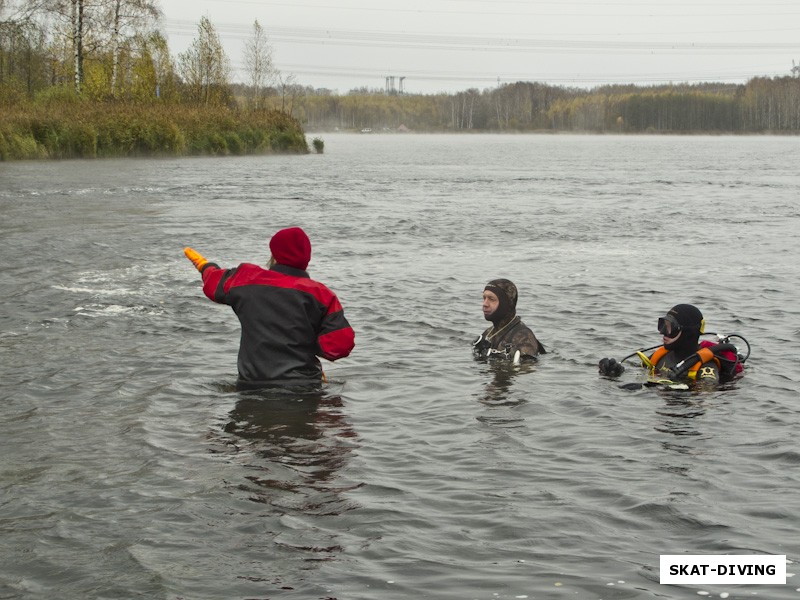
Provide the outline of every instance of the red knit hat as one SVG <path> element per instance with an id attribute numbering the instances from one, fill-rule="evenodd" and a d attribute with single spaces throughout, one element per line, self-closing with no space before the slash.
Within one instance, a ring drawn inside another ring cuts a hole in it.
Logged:
<path id="1" fill-rule="evenodd" d="M 306 233 L 300 227 L 293 227 L 280 230 L 274 234 L 269 243 L 270 250 L 277 263 L 302 270 L 306 269 L 311 257 L 311 243 Z"/>

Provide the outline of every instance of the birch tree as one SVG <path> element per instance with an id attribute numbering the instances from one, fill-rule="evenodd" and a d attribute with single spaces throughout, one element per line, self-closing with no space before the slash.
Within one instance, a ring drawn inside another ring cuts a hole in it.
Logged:
<path id="1" fill-rule="evenodd" d="M 83 79 L 84 53 L 84 43 L 85 21 L 84 0 L 71 0 L 71 18 L 74 67 L 74 83 L 76 92 L 80 93 L 82 88 Z"/>
<path id="2" fill-rule="evenodd" d="M 158 31 L 145 36 L 135 36 L 128 44 L 133 50 L 130 60 L 130 65 L 126 65 L 125 71 L 130 75 L 129 80 L 120 77 L 119 88 L 120 93 L 124 92 L 137 102 L 152 102 L 156 100 L 168 103 L 177 99 L 177 89 L 174 68 L 164 36 Z"/>
<path id="3" fill-rule="evenodd" d="M 109 25 L 111 33 L 110 46 L 112 66 L 111 73 L 110 89 L 112 96 L 116 96 L 118 87 L 120 59 L 120 52 L 122 45 L 136 35 L 156 24 L 162 15 L 161 11 L 155 0 L 106 0 L 105 10 L 106 10 L 105 20 Z"/>
<path id="4" fill-rule="evenodd" d="M 148 43 L 154 66 L 157 88 L 156 93 L 158 97 L 166 101 L 174 100 L 177 96 L 177 80 L 174 63 L 170 53 L 166 38 L 159 32 L 154 32 L 148 39 Z"/>
<path id="5" fill-rule="evenodd" d="M 49 22 L 56 37 L 65 40 L 68 49 L 69 58 L 64 61 L 72 64 L 72 72 L 73 84 L 76 92 L 80 93 L 82 88 L 84 73 L 85 50 L 90 29 L 90 25 L 93 21 L 92 12 L 84 0 L 29 0 L 25 8 L 27 15 Z"/>
<path id="6" fill-rule="evenodd" d="M 261 108 L 263 90 L 274 82 L 276 78 L 276 71 L 273 63 L 271 46 L 262 26 L 255 20 L 253 27 L 253 36 L 245 43 L 244 54 L 245 65 L 252 89 L 253 96 L 252 100 L 254 108 Z"/>
<path id="7" fill-rule="evenodd" d="M 179 56 L 179 67 L 190 98 L 197 103 L 206 104 L 222 104 L 229 98 L 230 64 L 214 27 L 207 17 L 202 17 L 198 27 L 198 36 L 187 50 Z"/>

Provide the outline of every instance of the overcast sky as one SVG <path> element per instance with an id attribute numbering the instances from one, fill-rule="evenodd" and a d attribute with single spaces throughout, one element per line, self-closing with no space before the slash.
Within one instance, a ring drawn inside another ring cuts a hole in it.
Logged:
<path id="1" fill-rule="evenodd" d="M 275 65 L 285 75 L 294 74 L 299 84 L 345 92 L 361 87 L 385 89 L 387 77 L 394 77 L 394 87 L 410 93 L 454 92 L 474 88 L 483 89 L 521 80 L 537 81 L 566 86 L 594 87 L 601 84 L 721 81 L 742 83 L 755 76 L 791 75 L 792 61 L 800 65 L 800 0 L 306 0 L 161 0 L 165 28 L 173 54 L 184 51 L 196 36 L 199 19 L 205 15 L 214 24 L 231 61 L 236 81 L 247 81 L 243 63 L 243 43 L 252 36 L 253 21 L 257 20 L 265 30 L 273 49 Z"/>

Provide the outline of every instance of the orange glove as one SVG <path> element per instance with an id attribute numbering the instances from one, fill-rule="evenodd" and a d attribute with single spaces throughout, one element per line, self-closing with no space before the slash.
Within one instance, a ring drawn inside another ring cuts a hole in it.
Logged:
<path id="1" fill-rule="evenodd" d="M 190 247 L 187 247 L 184 249 L 184 253 L 188 259 L 192 262 L 198 271 L 202 272 L 203 267 L 209 262 L 206 258 Z"/>

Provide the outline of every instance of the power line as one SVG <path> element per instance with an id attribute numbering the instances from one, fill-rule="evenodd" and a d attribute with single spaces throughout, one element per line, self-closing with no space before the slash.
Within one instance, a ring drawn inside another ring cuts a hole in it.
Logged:
<path id="1" fill-rule="evenodd" d="M 563 52 L 567 53 L 595 51 L 626 53 L 657 50 L 675 52 L 710 53 L 744 53 L 782 51 L 796 51 L 800 45 L 796 42 L 713 42 L 583 40 L 555 39 L 520 37 L 489 37 L 485 36 L 344 30 L 338 30 L 302 27 L 264 27 L 269 40 L 290 43 L 323 45 L 366 46 L 417 49 L 433 49 L 459 51 L 542 52 Z M 236 38 L 246 38 L 252 35 L 252 27 L 228 24 L 217 27 L 219 34 Z M 168 20 L 167 24 L 181 33 L 191 26 L 190 21 Z"/>
<path id="2" fill-rule="evenodd" d="M 507 4 L 516 4 L 531 7 L 529 2 L 496 2 L 492 0 L 483 3 L 491 5 L 492 10 L 470 10 L 463 7 L 463 0 L 451 10 L 435 9 L 428 2 L 424 8 L 378 6 L 374 3 L 358 6 L 305 3 L 270 2 L 270 8 L 282 7 L 286 8 L 337 11 L 355 11 L 361 14 L 368 12 L 406 14 L 458 16 L 503 16 L 576 17 L 617 17 L 621 14 L 598 13 L 590 11 L 598 6 L 596 2 L 538 2 L 537 5 L 552 5 L 562 9 L 566 6 L 575 9 L 580 9 L 580 14 L 563 10 L 545 12 L 541 10 L 531 11 L 501 11 L 497 9 L 498 5 Z M 767 7 L 786 7 L 797 8 L 796 2 L 771 2 L 729 3 L 712 5 L 708 8 L 713 12 L 704 13 L 692 12 L 690 16 L 722 18 L 726 17 L 763 16 Z M 674 13 L 674 8 L 707 9 L 704 5 L 695 2 L 665 3 L 658 2 L 647 4 L 640 1 L 622 2 L 603 2 L 603 8 L 616 7 L 625 9 L 624 16 L 669 16 Z M 204 0 L 208 3 L 264 6 L 262 0 Z M 770 13 L 772 17 L 800 15 L 797 10 L 778 13 Z M 729 8 L 744 8 L 747 12 L 729 12 Z"/>
<path id="3" fill-rule="evenodd" d="M 618 83 L 676 81 L 741 81 L 754 77 L 752 72 L 739 71 L 732 73 L 709 72 L 687 76 L 677 73 L 650 73 L 646 75 L 625 74 L 597 75 L 582 76 L 580 75 L 532 73 L 523 74 L 487 73 L 477 74 L 457 73 L 445 71 L 419 71 L 404 69 L 392 69 L 393 72 L 402 73 L 409 80 L 461 82 L 495 82 L 499 79 L 503 82 L 532 81 L 602 83 L 613 82 Z M 322 68 L 313 65 L 287 64 L 285 68 L 295 74 L 328 77 L 343 77 L 383 79 L 385 75 L 385 70 L 375 69 L 364 69 L 343 67 Z"/>
<path id="4" fill-rule="evenodd" d="M 765 29 L 729 29 L 710 29 L 706 27 L 693 31 L 671 31 L 670 36 L 679 37 L 689 35 L 702 35 L 706 37 L 721 35 L 800 33 L 800 25 L 791 27 L 772 27 Z M 163 21 L 178 33 L 192 33 L 196 32 L 198 21 L 168 18 Z M 247 24 L 237 23 L 214 23 L 215 28 L 235 34 L 237 32 L 252 32 L 252 23 Z M 656 35 L 663 35 L 663 32 L 656 32 L 637 29 L 613 34 L 616 39 L 645 37 L 650 38 Z M 461 37 L 488 37 L 494 39 L 504 39 L 508 37 L 520 37 L 515 35 L 511 36 L 507 33 L 492 35 L 464 32 Z M 581 38 L 608 38 L 609 33 L 600 31 L 596 32 L 589 31 L 580 33 Z M 307 31 L 322 31 L 329 35 L 336 35 L 349 31 L 332 28 L 315 28 L 307 27 Z M 268 28 L 277 34 L 284 30 L 291 31 L 299 31 L 304 28 L 272 26 Z M 542 33 L 537 35 L 537 39 L 545 40 L 550 39 L 559 39 L 563 34 Z M 374 34 L 397 35 L 410 35 L 400 32 L 369 30 Z M 419 35 L 426 35 L 430 37 L 447 37 L 453 34 L 429 33 Z"/>

